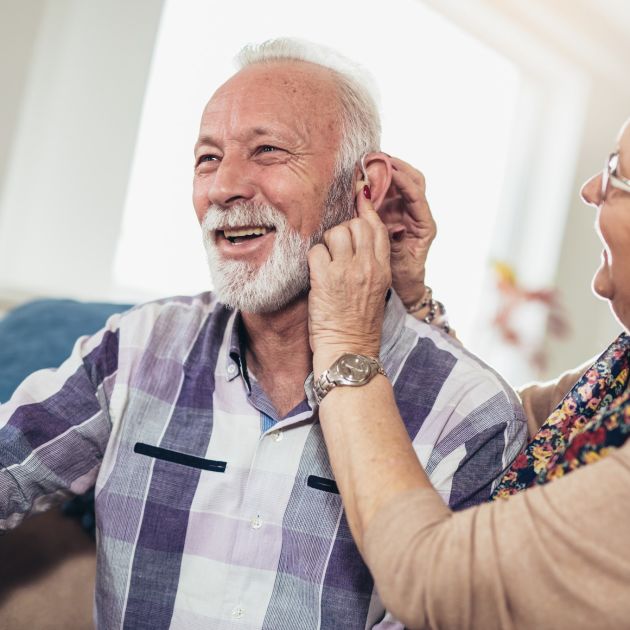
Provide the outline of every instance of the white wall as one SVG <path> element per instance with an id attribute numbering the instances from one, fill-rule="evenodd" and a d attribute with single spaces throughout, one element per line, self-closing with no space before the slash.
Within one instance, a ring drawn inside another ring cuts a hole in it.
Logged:
<path id="1" fill-rule="evenodd" d="M 0 166 L 4 166 L 0 220 L 0 288 L 41 294 L 66 295 L 70 286 L 74 295 L 106 297 L 111 283 L 111 271 L 147 77 L 162 6 L 161 0 L 106 0 L 48 0 L 44 2 L 3 1 L 0 5 L 0 24 L 13 33 L 12 54 L 2 56 L 1 66 L 13 69 L 13 104 L 19 100 L 20 73 L 24 82 L 19 113 L 8 112 L 9 130 L 3 130 L 3 138 L 10 135 Z M 35 24 L 39 18 L 28 74 L 23 72 Z"/>
<path id="2" fill-rule="evenodd" d="M 8 0 L 1 0 L 0 5 L 0 79 L 2 87 L 2 98 L 0 98 L 0 194 L 4 180 L 3 175 L 9 166 L 10 148 L 13 143 L 15 131 L 29 74 L 29 68 L 45 4 L 44 0 L 32 0 L 28 2 L 20 2 Z"/>
<path id="3" fill-rule="evenodd" d="M 14 292 L 105 299 L 116 297 L 111 275 L 153 48 L 162 10 L 163 0 L 0 0 L 0 70 L 3 89 L 0 107 L 0 298 Z M 551 107 L 546 96 L 563 91 L 554 82 L 551 65 L 567 69 L 561 85 L 572 85 L 566 110 L 581 130 L 561 142 L 570 155 L 567 168 L 571 174 L 557 186 L 542 173 L 531 176 L 547 153 L 543 139 L 552 133 L 561 138 L 562 107 L 539 145 L 530 165 L 522 154 L 514 165 L 514 177 L 523 182 L 523 190 L 505 204 L 522 204 L 523 225 L 496 226 L 512 239 L 534 229 L 542 234 L 517 261 L 525 278 L 529 261 L 549 260 L 548 280 L 559 287 L 569 308 L 574 333 L 568 343 L 553 343 L 548 374 L 553 374 L 599 351 L 618 330 L 605 304 L 595 301 L 588 287 L 602 248 L 592 230 L 593 213 L 578 200 L 579 184 L 600 167 L 612 147 L 616 131 L 630 112 L 630 89 L 628 65 L 630 58 L 630 4 L 621 0 L 470 0 L 423 0 L 464 28 L 520 63 L 533 83 L 542 86 L 535 99 L 540 110 Z M 413 63 L 400 66 L 401 81 L 416 80 Z M 518 251 L 517 243 L 498 240 L 498 251 Z M 540 79 L 540 60 L 550 59 L 549 72 Z M 357 16 L 357 29 L 361 21 L 375 16 Z M 548 252 L 550 242 L 556 243 L 552 256 Z M 457 325 L 457 312 L 451 312 L 453 323 Z M 394 1 L 383 10 L 396 10 Z"/>
<path id="4" fill-rule="evenodd" d="M 595 270 L 600 264 L 602 245 L 593 228 L 595 211 L 581 202 L 577 194 L 582 183 L 595 172 L 603 167 L 604 161 L 613 149 L 616 136 L 621 125 L 630 115 L 630 91 L 619 84 L 600 76 L 594 78 L 584 130 L 579 149 L 580 155 L 574 178 L 574 195 L 570 205 L 560 250 L 560 255 L 554 283 L 561 291 L 565 302 L 569 307 L 572 330 L 570 339 L 565 342 L 551 342 L 549 375 L 556 374 L 602 351 L 622 329 L 613 318 L 607 303 L 595 298 L 589 286 Z M 607 98 L 598 98 L 599 94 L 606 94 Z"/>
<path id="5" fill-rule="evenodd" d="M 424 0 L 461 26 L 504 53 L 524 69 L 541 101 L 534 106 L 548 110 L 541 119 L 546 127 L 533 154 L 512 163 L 512 177 L 523 182 L 516 196 L 506 198 L 506 212 L 516 208 L 519 219 L 497 228 L 495 239 L 498 252 L 514 264 L 525 285 L 531 268 L 548 265 L 547 284 L 558 288 L 567 310 L 572 334 L 564 341 L 553 340 L 547 335 L 546 346 L 549 351 L 549 362 L 541 376 L 552 377 L 600 352 L 620 331 L 606 304 L 593 296 L 589 285 L 599 262 L 602 246 L 593 229 L 594 210 L 581 203 L 579 192 L 582 183 L 602 167 L 613 147 L 617 132 L 630 113 L 630 3 L 619 0 L 481 0 L 462 3 L 457 0 Z M 528 366 L 505 365 L 511 354 L 504 349 L 489 345 L 482 355 L 517 382 L 528 377 Z M 533 173 L 542 163 L 558 172 L 557 159 L 561 159 L 568 165 L 564 181 L 558 182 L 541 171 Z M 569 137 L 557 132 L 574 120 L 580 121 Z M 530 116 L 535 114 L 532 107 L 524 107 Z"/>

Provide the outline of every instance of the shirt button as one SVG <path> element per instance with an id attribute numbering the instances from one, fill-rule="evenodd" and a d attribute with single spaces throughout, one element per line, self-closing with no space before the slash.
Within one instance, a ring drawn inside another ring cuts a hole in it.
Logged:
<path id="1" fill-rule="evenodd" d="M 233 375 L 236 371 L 237 367 L 233 364 L 229 364 L 227 368 L 228 374 Z"/>
<path id="2" fill-rule="evenodd" d="M 253 530 L 254 529 L 259 529 L 262 525 L 262 519 L 258 516 L 256 516 L 256 517 L 252 519 L 250 523 Z"/>
<path id="3" fill-rule="evenodd" d="M 240 606 L 236 606 L 232 611 L 232 617 L 236 619 L 240 619 L 244 616 L 245 612 L 244 608 Z"/>
<path id="4" fill-rule="evenodd" d="M 278 430 L 271 432 L 270 435 L 275 442 L 280 442 L 283 438 L 282 432 L 281 430 Z"/>

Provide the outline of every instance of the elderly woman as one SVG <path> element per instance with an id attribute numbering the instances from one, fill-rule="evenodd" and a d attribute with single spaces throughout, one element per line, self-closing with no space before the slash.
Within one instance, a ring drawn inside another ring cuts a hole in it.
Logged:
<path id="1" fill-rule="evenodd" d="M 495 488 L 493 502 L 452 514 L 431 486 L 411 444 L 396 407 L 390 382 L 381 374 L 362 387 L 337 387 L 321 402 L 320 421 L 353 536 L 373 574 L 379 592 L 388 609 L 409 628 L 624 628 L 630 627 L 630 445 L 630 392 L 628 385 L 630 362 L 630 187 L 630 120 L 619 135 L 618 145 L 602 172 L 592 177 L 581 190 L 584 201 L 597 209 L 596 227 L 604 245 L 602 263 L 593 280 L 593 291 L 609 301 L 613 312 L 625 330 L 587 371 L 560 403 L 558 395 L 578 374 L 553 385 L 527 390 L 525 403 L 530 415 L 530 427 L 559 404 Z M 352 253 L 341 250 L 342 239 L 327 239 L 313 255 L 310 317 L 315 376 L 336 359 L 340 348 L 331 332 L 349 327 L 342 301 L 357 296 L 375 312 L 365 314 L 366 321 L 382 312 L 382 293 L 390 279 L 410 311 L 423 306 L 422 294 L 414 293 L 414 285 L 423 291 L 424 260 L 435 230 L 425 199 L 423 176 L 401 161 L 392 158 L 393 184 L 405 207 L 386 212 L 391 246 L 391 277 L 386 229 L 370 204 L 370 191 L 358 195 L 358 219 L 334 230 L 350 230 L 354 252 L 370 247 L 372 263 L 358 279 Z M 342 291 L 328 293 L 340 295 L 337 321 L 325 321 L 318 309 L 318 293 L 326 290 L 333 276 L 339 278 L 345 265 L 352 270 Z M 355 321 L 352 325 L 355 352 L 362 327 Z M 319 264 L 325 246 L 330 263 Z"/>

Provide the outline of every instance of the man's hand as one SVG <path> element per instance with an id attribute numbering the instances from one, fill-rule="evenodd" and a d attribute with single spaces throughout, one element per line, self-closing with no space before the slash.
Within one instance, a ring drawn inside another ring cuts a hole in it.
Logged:
<path id="1" fill-rule="evenodd" d="M 390 236 L 392 285 L 406 307 L 410 307 L 421 300 L 425 292 L 425 268 L 428 251 L 437 231 L 425 194 L 426 186 L 423 174 L 404 161 L 396 158 L 391 158 L 393 169 L 391 186 L 379 211 L 379 215 L 387 227 Z"/>
<path id="2" fill-rule="evenodd" d="M 379 352 L 386 293 L 391 283 L 389 239 L 387 229 L 371 205 L 369 187 L 362 180 L 357 187 L 357 218 L 332 228 L 324 234 L 324 244 L 315 245 L 310 251 L 308 256 L 311 284 L 309 296 L 309 324 L 310 342 L 313 353 L 314 374 L 316 378 L 342 354 L 348 352 L 378 357 Z"/>

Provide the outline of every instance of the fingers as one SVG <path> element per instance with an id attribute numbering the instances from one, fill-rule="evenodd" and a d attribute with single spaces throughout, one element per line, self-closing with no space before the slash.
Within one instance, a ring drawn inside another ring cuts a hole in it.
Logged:
<path id="1" fill-rule="evenodd" d="M 426 187 L 425 179 L 423 174 L 405 162 L 396 158 L 392 158 L 392 164 L 397 166 L 392 172 L 392 182 L 396 187 L 402 199 L 405 203 L 405 208 L 411 218 L 431 231 L 433 238 L 437 230 L 435 222 L 425 195 Z"/>
<path id="2" fill-rule="evenodd" d="M 415 206 L 414 210 L 425 205 L 428 209 L 428 203 L 426 199 L 424 177 L 420 179 L 406 171 L 400 170 L 392 171 L 392 179 L 401 196 L 406 202 Z"/>
<path id="3" fill-rule="evenodd" d="M 393 157 L 390 157 L 391 164 L 394 172 L 402 172 L 412 179 L 422 190 L 424 193 L 426 190 L 426 182 L 423 173 L 408 163 L 401 159 Z"/>
<path id="4" fill-rule="evenodd" d="M 311 275 L 318 273 L 328 265 L 331 261 L 331 257 L 326 246 L 320 243 L 312 247 L 309 251 L 307 256 L 308 260 L 308 263 Z"/>
<path id="5" fill-rule="evenodd" d="M 363 258 L 371 253 L 374 248 L 374 231 L 369 223 L 364 219 L 355 218 L 328 230 L 324 235 L 323 239 L 329 254 L 331 260 L 347 262 L 354 258 Z"/>
<path id="6" fill-rule="evenodd" d="M 324 235 L 323 239 L 330 256 L 331 260 L 348 261 L 354 257 L 362 258 L 371 253 L 374 248 L 374 231 L 370 224 L 364 219 L 355 218 L 328 230 Z"/>
<path id="7" fill-rule="evenodd" d="M 356 204 L 358 217 L 364 220 L 373 229 L 374 249 L 375 255 L 379 261 L 389 260 L 389 237 L 387 229 L 385 225 L 373 206 L 371 200 L 371 192 L 369 187 L 366 182 L 360 181 L 357 187 L 358 191 Z"/>
<path id="8" fill-rule="evenodd" d="M 373 207 L 370 198 L 370 192 L 365 182 L 361 180 L 357 187 L 357 211 L 358 217 L 329 229 L 323 236 L 324 245 L 318 247 L 324 247 L 328 256 L 328 262 L 333 261 L 348 263 L 355 257 L 358 264 L 364 263 L 371 257 L 375 257 L 381 265 L 389 265 L 390 247 L 388 230 Z M 321 262 L 321 254 L 316 251 L 314 255 L 316 256 L 315 265 Z"/>
<path id="9" fill-rule="evenodd" d="M 333 227 L 324 233 L 323 239 L 330 256 L 334 260 L 339 260 L 348 261 L 352 259 L 354 255 L 354 248 L 352 235 L 348 227 L 347 223 Z"/>

